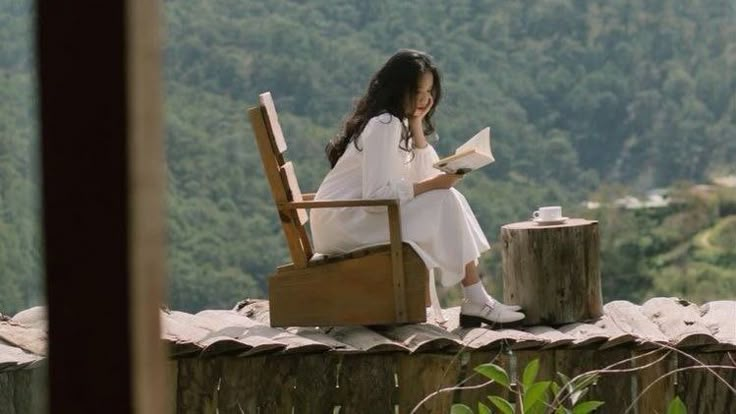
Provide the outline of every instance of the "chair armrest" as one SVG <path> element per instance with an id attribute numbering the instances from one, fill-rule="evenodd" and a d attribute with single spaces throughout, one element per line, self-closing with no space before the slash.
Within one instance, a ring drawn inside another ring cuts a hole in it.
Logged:
<path id="1" fill-rule="evenodd" d="M 279 208 L 292 210 L 296 209 L 319 208 L 353 207 L 380 206 L 398 206 L 398 200 L 394 199 L 345 199 L 343 200 L 332 200 L 312 201 L 290 202 L 284 202 L 278 203 Z"/>

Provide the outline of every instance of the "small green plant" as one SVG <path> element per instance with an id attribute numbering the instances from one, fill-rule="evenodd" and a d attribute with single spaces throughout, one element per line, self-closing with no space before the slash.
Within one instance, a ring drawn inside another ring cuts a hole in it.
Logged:
<path id="1" fill-rule="evenodd" d="M 676 396 L 669 404 L 667 410 L 667 414 L 687 414 L 687 412 L 686 408 L 684 404 L 680 399 L 680 398 Z"/>
<path id="2" fill-rule="evenodd" d="M 582 374 L 572 379 L 558 372 L 560 383 L 553 381 L 536 381 L 539 368 L 539 359 L 534 359 L 525 367 L 520 384 L 513 385 L 507 372 L 501 367 L 492 363 L 483 364 L 476 367 L 475 371 L 504 387 L 517 396 L 515 404 L 499 396 L 488 396 L 488 400 L 497 411 L 504 414 L 512 414 L 519 412 L 526 414 L 586 414 L 592 412 L 602 405 L 603 401 L 583 401 L 582 399 L 598 378 L 598 374 L 588 373 Z M 473 414 L 473 409 L 463 404 L 454 404 L 451 409 L 451 414 Z M 478 414 L 489 414 L 494 412 L 491 407 L 483 402 L 478 402 Z M 517 411 L 516 404 L 521 404 Z"/>

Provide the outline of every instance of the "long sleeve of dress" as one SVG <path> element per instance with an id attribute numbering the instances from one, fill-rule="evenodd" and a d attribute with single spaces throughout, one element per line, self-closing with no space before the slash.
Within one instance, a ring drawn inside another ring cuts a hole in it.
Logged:
<path id="1" fill-rule="evenodd" d="M 437 175 L 441 172 L 434 168 L 433 164 L 439 160 L 439 158 L 434 148 L 429 144 L 423 148 L 414 148 L 414 156 L 409 165 L 409 171 L 411 182 L 418 182 Z"/>
<path id="2" fill-rule="evenodd" d="M 363 156 L 362 193 L 363 199 L 398 199 L 401 204 L 412 199 L 414 195 L 413 184 L 401 171 L 405 168 L 399 146 L 403 126 L 398 118 L 385 114 L 371 119 L 365 127 L 360 140 L 362 145 Z M 385 207 L 367 207 L 366 210 L 372 212 L 386 212 Z"/>

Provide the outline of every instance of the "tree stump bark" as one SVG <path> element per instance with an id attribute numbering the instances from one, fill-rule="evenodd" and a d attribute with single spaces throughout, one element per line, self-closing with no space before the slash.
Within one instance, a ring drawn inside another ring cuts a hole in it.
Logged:
<path id="1" fill-rule="evenodd" d="M 597 222 L 581 219 L 569 219 L 562 225 L 542 225 L 529 221 L 504 225 L 501 229 L 504 293 L 504 301 L 509 304 L 517 304 L 523 307 L 526 317 L 522 323 L 526 325 L 544 324 L 553 326 L 596 318 L 602 315 L 602 301 L 599 262 L 599 235 Z"/>

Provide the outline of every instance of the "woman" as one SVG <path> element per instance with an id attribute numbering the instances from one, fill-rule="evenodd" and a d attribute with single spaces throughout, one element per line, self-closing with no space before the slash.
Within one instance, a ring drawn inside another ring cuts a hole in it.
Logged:
<path id="1" fill-rule="evenodd" d="M 496 301 L 486 293 L 477 273 L 477 258 L 490 247 L 465 198 L 453 186 L 462 179 L 461 175 L 441 173 L 431 166 L 439 158 L 425 137 L 435 131 L 431 118 L 441 97 L 441 82 L 439 72 L 427 54 L 414 50 L 400 50 L 372 77 L 366 94 L 361 98 L 339 134 L 328 143 L 326 153 L 332 168 L 317 191 L 315 200 L 346 199 L 399 199 L 403 240 L 412 246 L 429 269 L 440 268 L 442 285 L 448 286 L 461 282 L 464 298 L 459 323 L 463 326 L 479 326 L 481 322 L 492 324 L 507 324 L 524 319 L 519 307 L 505 305 Z M 343 253 L 369 246 L 388 242 L 387 212 L 384 207 L 312 209 L 310 220 L 316 252 L 327 254 Z"/>

